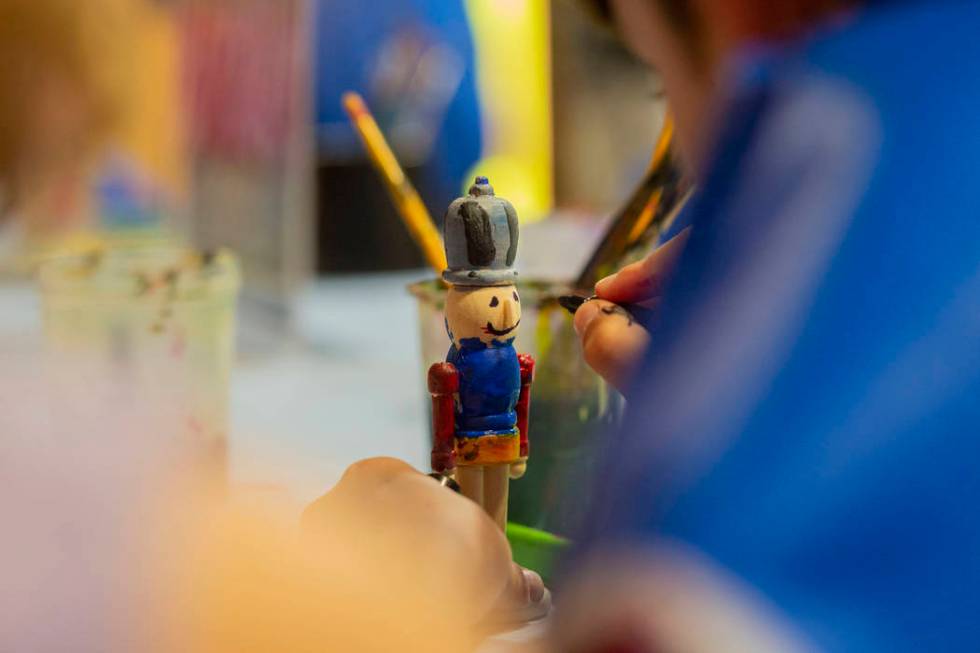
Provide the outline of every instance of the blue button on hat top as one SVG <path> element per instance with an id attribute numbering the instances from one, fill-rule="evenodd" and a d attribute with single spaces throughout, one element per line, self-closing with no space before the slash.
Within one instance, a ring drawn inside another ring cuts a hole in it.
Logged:
<path id="1" fill-rule="evenodd" d="M 496 195 L 486 176 L 477 176 L 467 195 L 454 200 L 446 211 L 444 235 L 448 267 L 443 273 L 443 278 L 453 285 L 484 286 L 509 285 L 516 281 L 517 273 L 513 266 L 516 256 L 519 236 L 518 217 L 511 203 Z"/>

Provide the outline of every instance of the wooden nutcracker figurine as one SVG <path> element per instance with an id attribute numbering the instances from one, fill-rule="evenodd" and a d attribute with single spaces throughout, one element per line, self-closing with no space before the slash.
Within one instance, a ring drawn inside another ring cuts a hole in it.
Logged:
<path id="1" fill-rule="evenodd" d="M 511 203 L 496 196 L 486 177 L 477 177 L 467 196 L 455 200 L 446 212 L 445 245 L 449 268 L 442 275 L 449 285 L 445 309 L 446 327 L 452 344 L 445 362 L 432 365 L 428 374 L 428 387 L 432 396 L 434 440 L 430 464 L 435 472 L 454 474 L 463 494 L 480 504 L 502 529 L 506 526 L 509 479 L 523 476 L 528 455 L 529 390 L 535 361 L 527 354 L 518 355 L 513 345 L 521 317 L 521 306 L 515 283 L 517 272 L 513 267 L 518 243 L 518 219 Z"/>

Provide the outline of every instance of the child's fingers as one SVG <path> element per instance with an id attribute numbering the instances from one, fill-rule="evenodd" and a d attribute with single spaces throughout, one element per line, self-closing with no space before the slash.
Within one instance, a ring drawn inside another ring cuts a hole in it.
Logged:
<path id="1" fill-rule="evenodd" d="M 582 343 L 583 355 L 587 363 L 601 376 L 622 391 L 626 388 L 650 341 L 649 333 L 627 312 L 621 306 L 597 299 L 584 303 L 575 314 L 574 325 Z"/>
<path id="2" fill-rule="evenodd" d="M 595 287 L 596 295 L 613 303 L 637 303 L 659 296 L 667 279 L 683 249 L 689 234 L 689 227 L 658 248 L 643 260 L 626 266 L 619 271 L 599 281 Z"/>

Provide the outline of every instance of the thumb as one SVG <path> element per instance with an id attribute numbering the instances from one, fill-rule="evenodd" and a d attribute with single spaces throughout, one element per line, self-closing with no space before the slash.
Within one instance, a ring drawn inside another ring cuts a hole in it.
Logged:
<path id="1" fill-rule="evenodd" d="M 540 575 L 515 563 L 511 563 L 507 586 L 504 592 L 499 598 L 494 611 L 490 614 L 486 624 L 492 630 L 499 630 L 513 627 L 514 624 L 525 623 L 538 619 L 546 615 L 550 609 L 551 603 L 550 596 Z"/>

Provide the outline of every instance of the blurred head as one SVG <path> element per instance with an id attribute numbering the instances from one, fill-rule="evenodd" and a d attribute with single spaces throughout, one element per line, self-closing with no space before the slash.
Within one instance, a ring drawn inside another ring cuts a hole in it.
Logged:
<path id="1" fill-rule="evenodd" d="M 732 54 L 749 44 L 779 42 L 799 38 L 821 21 L 859 2 L 848 0 L 593 0 L 593 5 L 599 15 L 613 22 L 627 45 L 644 61 L 657 69 L 661 76 L 676 125 L 680 151 L 688 166 L 695 169 L 699 166 L 710 134 L 711 106 L 724 66 Z"/>
<path id="2" fill-rule="evenodd" d="M 81 2 L 62 0 L 3 0 L 0 4 L 0 198 L 8 205 L 46 184 L 52 176 L 69 173 L 80 166 L 85 157 L 119 119 L 125 99 L 125 81 L 129 76 L 132 14 L 141 2 L 136 0 L 88 0 Z"/>
<path id="3" fill-rule="evenodd" d="M 476 338 L 489 345 L 494 341 L 506 341 L 514 338 L 521 318 L 520 300 L 514 285 L 484 287 L 451 286 L 447 294 L 445 314 L 448 328 L 453 342 L 459 344 L 462 340 Z"/>

